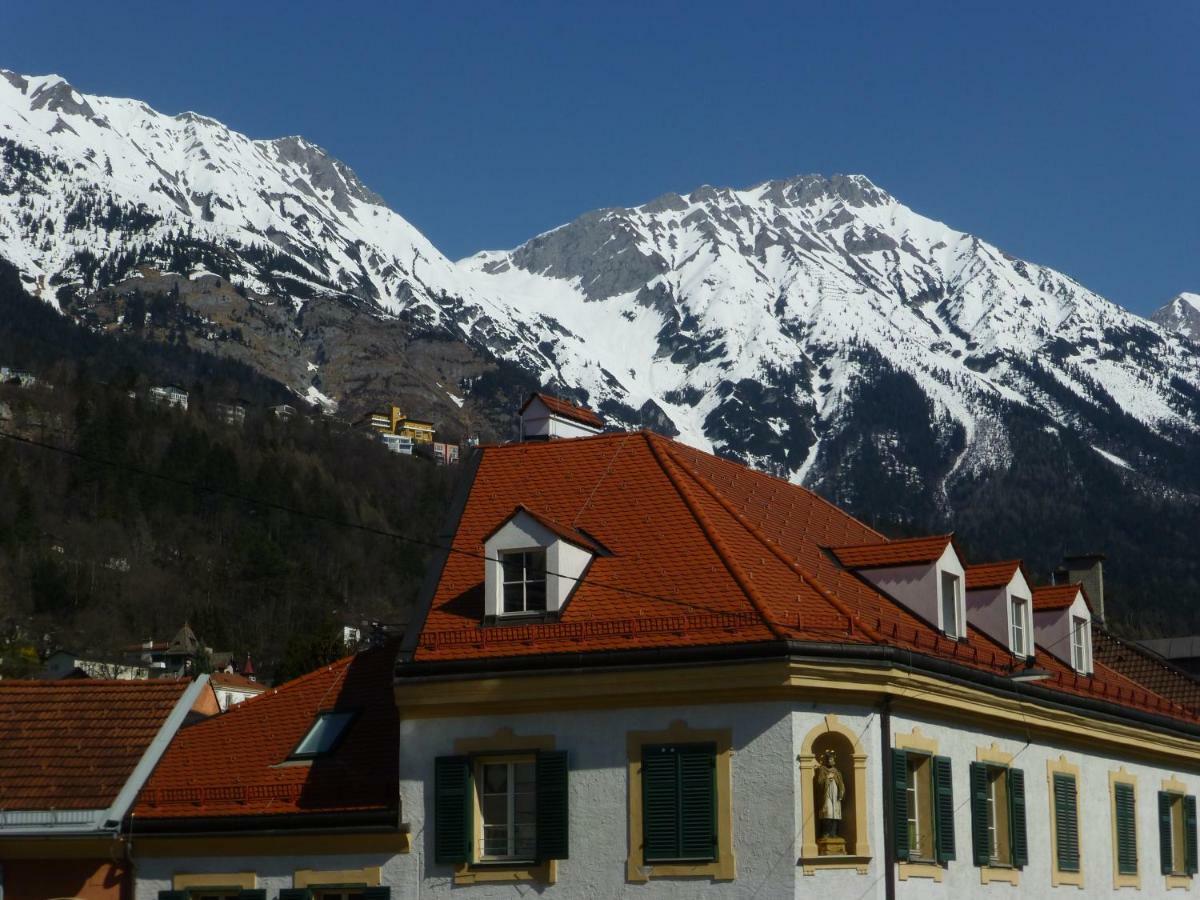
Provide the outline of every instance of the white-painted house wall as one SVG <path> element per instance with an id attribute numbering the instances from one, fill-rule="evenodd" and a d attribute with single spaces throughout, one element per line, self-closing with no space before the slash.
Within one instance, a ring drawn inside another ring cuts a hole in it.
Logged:
<path id="1" fill-rule="evenodd" d="M 590 552 L 563 539 L 522 510 L 518 512 L 485 542 L 485 613 L 492 616 L 503 614 L 503 580 L 500 554 L 504 552 L 543 549 L 547 550 L 547 611 L 560 611 L 593 557 Z"/>
<path id="2" fill-rule="evenodd" d="M 552 413 L 540 399 L 534 398 L 526 408 L 521 417 L 521 433 L 523 438 L 560 438 L 583 437 L 600 433 L 601 429 L 578 422 Z"/>
<path id="3" fill-rule="evenodd" d="M 929 623 L 933 624 L 940 630 L 945 631 L 940 601 L 942 573 L 946 572 L 955 574 L 959 579 L 959 622 L 966 621 L 965 584 L 965 569 L 952 544 L 948 544 L 942 555 L 936 563 L 860 570 L 860 575 Z"/>

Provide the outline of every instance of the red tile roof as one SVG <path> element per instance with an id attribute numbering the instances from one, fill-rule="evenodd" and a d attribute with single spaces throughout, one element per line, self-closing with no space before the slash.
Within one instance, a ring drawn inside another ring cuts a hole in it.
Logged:
<path id="1" fill-rule="evenodd" d="M 524 413 L 525 409 L 536 399 L 540 400 L 553 414 L 597 428 L 602 428 L 605 421 L 592 410 L 546 393 L 534 392 L 525 402 L 520 409 L 520 413 Z"/>
<path id="2" fill-rule="evenodd" d="M 952 540 L 952 534 L 887 541 L 881 540 L 853 546 L 832 547 L 831 551 L 844 567 L 854 569 L 863 569 L 931 563 L 939 559 Z"/>
<path id="3" fill-rule="evenodd" d="M 189 684 L 190 680 L 122 681 L 76 679 L 65 681 L 0 681 L 0 810 L 101 809 L 111 805 Z"/>
<path id="4" fill-rule="evenodd" d="M 965 568 L 967 590 L 973 590 L 1005 587 L 1011 582 L 1017 572 L 1023 569 L 1022 563 L 1019 559 L 970 565 Z"/>
<path id="5" fill-rule="evenodd" d="M 1100 662 L 1149 690 L 1200 715 L 1200 680 L 1178 668 L 1158 654 L 1139 645 L 1135 642 L 1122 640 L 1112 635 L 1103 628 L 1093 624 L 1093 656 L 1095 661 Z"/>
<path id="6" fill-rule="evenodd" d="M 241 690 L 254 689 L 260 692 L 268 688 L 264 685 L 240 674 L 234 673 L 218 672 L 211 675 L 210 680 L 215 687 L 228 687 Z"/>
<path id="7" fill-rule="evenodd" d="M 398 800 L 398 721 L 392 687 L 392 676 L 395 644 L 361 652 L 251 698 L 225 712 L 179 731 L 139 797 L 132 817 L 136 820 L 259 815 L 267 816 L 397 809 Z M 333 710 L 360 711 L 333 754 L 300 764 L 287 760 L 313 724 L 318 712 Z"/>
<path id="8" fill-rule="evenodd" d="M 1086 595 L 1081 584 L 1076 583 L 1057 585 L 1044 585 L 1034 587 L 1032 592 L 1033 608 L 1035 612 L 1062 609 L 1068 607 L 1072 604 L 1079 593 L 1083 592 L 1086 600 Z"/>
<path id="9" fill-rule="evenodd" d="M 573 544 L 596 553 L 601 552 L 602 548 L 592 539 L 574 528 L 564 525 L 536 512 L 523 505 L 519 505 L 508 517 L 501 522 L 482 539 L 484 543 L 519 513 L 524 513 L 561 538 Z"/>
<path id="10" fill-rule="evenodd" d="M 642 649 L 708 647 L 780 640 L 888 644 L 999 675 L 1009 675 L 1015 662 L 1007 648 L 973 627 L 962 642 L 953 640 L 848 569 L 841 556 L 857 565 L 904 564 L 937 559 L 952 540 L 949 535 L 892 542 L 809 490 L 648 432 L 622 432 L 566 441 L 528 442 L 480 448 L 474 477 L 447 558 L 419 630 L 413 633 L 413 667 L 426 663 Z M 481 541 L 520 504 L 593 535 L 611 552 L 595 559 L 556 623 L 485 626 Z M 1097 662 L 1093 676 L 1080 676 L 1050 654 L 1039 651 L 1036 664 L 1051 673 L 1042 686 L 1197 721 L 1193 715 Z"/>

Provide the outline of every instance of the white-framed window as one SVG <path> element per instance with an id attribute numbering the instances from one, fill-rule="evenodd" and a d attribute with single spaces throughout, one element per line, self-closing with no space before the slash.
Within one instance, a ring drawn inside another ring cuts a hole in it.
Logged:
<path id="1" fill-rule="evenodd" d="M 1015 656 L 1022 657 L 1030 655 L 1026 642 L 1027 629 L 1026 624 L 1026 603 L 1023 598 L 1013 597 L 1011 601 L 1011 607 L 1012 651 Z"/>
<path id="2" fill-rule="evenodd" d="M 479 857 L 480 861 L 532 861 L 537 854 L 536 833 L 537 794 L 536 789 L 536 762 L 532 756 L 482 758 L 478 761 L 476 773 L 480 814 Z"/>
<path id="3" fill-rule="evenodd" d="M 941 599 L 942 629 L 946 636 L 956 640 L 963 635 L 960 616 L 961 604 L 961 579 L 957 574 L 950 572 L 941 572 Z"/>
<path id="4" fill-rule="evenodd" d="M 906 784 L 907 812 L 908 856 L 910 861 L 930 860 L 934 859 L 934 846 L 932 770 L 931 756 L 909 752 L 907 758 L 907 780 Z"/>
<path id="5" fill-rule="evenodd" d="M 546 611 L 546 550 L 532 550 L 508 551 L 500 553 L 503 584 L 503 614 Z"/>
<path id="6" fill-rule="evenodd" d="M 1079 672 L 1086 672 L 1088 668 L 1088 647 L 1090 636 L 1087 619 L 1083 617 L 1073 616 L 1071 625 L 1072 631 L 1072 664 L 1074 669 Z"/>

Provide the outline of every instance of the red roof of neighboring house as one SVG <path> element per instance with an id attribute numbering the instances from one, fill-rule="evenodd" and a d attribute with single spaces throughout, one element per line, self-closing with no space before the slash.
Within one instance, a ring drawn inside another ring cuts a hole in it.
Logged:
<path id="1" fill-rule="evenodd" d="M 398 800 L 397 753 L 399 730 L 392 684 L 395 644 L 348 657 L 253 697 L 217 716 L 180 730 L 137 800 L 133 820 L 187 818 L 344 812 L 397 809 Z M 304 762 L 288 762 L 289 757 L 312 726 L 318 713 L 335 709 L 359 712 L 333 754 Z"/>
<path id="2" fill-rule="evenodd" d="M 1085 600 L 1090 609 L 1090 603 L 1082 585 L 1078 583 L 1057 585 L 1044 585 L 1034 587 L 1032 593 L 1033 607 L 1034 611 L 1042 611 L 1062 609 L 1070 606 L 1078 594 L 1083 593 Z"/>
<path id="3" fill-rule="evenodd" d="M 536 399 L 540 400 L 552 414 L 601 429 L 604 425 L 604 420 L 591 409 L 542 392 L 533 392 L 520 409 L 519 413 L 524 413 L 527 407 Z"/>
<path id="4" fill-rule="evenodd" d="M 883 540 L 853 546 L 831 547 L 831 551 L 843 566 L 853 569 L 861 569 L 911 565 L 935 562 L 940 558 L 952 540 L 952 534 L 887 541 Z"/>
<path id="5" fill-rule="evenodd" d="M 480 448 L 473 477 L 447 557 L 419 628 L 409 633 L 414 672 L 424 663 L 596 652 L 737 645 L 780 640 L 891 645 L 998 675 L 1009 675 L 1015 662 L 1008 648 L 972 627 L 963 641 L 949 640 L 930 624 L 853 573 L 835 555 L 862 565 L 897 565 L 936 560 L 952 540 L 949 535 L 893 542 L 807 489 L 648 432 L 618 432 L 566 441 L 526 442 Z M 521 504 L 556 522 L 571 522 L 610 551 L 595 558 L 556 621 L 494 626 L 484 624 L 484 566 L 479 553 L 481 542 Z M 1092 676 L 1080 676 L 1054 656 L 1039 650 L 1036 663 L 1051 674 L 1040 686 L 1200 722 L 1195 716 L 1097 662 Z"/>
<path id="6" fill-rule="evenodd" d="M 1162 657 L 1132 641 L 1124 641 L 1112 635 L 1104 629 L 1094 625 L 1092 630 L 1094 659 L 1157 694 L 1200 714 L 1200 680 L 1178 668 Z"/>
<path id="7" fill-rule="evenodd" d="M 211 675 L 210 680 L 214 687 L 226 687 L 241 690 L 254 690 L 261 692 L 267 690 L 266 686 L 242 675 L 236 673 L 218 672 Z"/>
<path id="8" fill-rule="evenodd" d="M 99 809 L 110 806 L 189 685 L 191 680 L 121 681 L 81 679 L 64 681 L 0 681 L 0 810 Z"/>
<path id="9" fill-rule="evenodd" d="M 1023 571 L 1023 564 L 1019 559 L 970 565 L 965 568 L 967 590 L 973 590 L 1006 587 L 1012 580 L 1018 571 Z"/>

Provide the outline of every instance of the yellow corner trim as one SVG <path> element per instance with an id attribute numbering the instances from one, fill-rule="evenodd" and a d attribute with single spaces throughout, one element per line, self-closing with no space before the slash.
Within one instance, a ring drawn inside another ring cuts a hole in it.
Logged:
<path id="1" fill-rule="evenodd" d="M 1186 875 L 1165 875 L 1164 880 L 1166 890 L 1182 889 L 1190 891 L 1192 880 L 1192 876 Z"/>
<path id="2" fill-rule="evenodd" d="M 700 730 L 689 728 L 683 720 L 675 720 L 665 731 L 641 731 L 627 733 L 628 773 L 627 777 L 629 820 L 628 832 L 629 852 L 627 863 L 627 881 L 634 883 L 644 883 L 653 878 L 676 877 L 705 877 L 715 880 L 733 880 L 736 876 L 736 863 L 733 850 L 732 827 L 732 781 L 731 777 L 732 729 Z M 697 743 L 716 743 L 717 821 L 717 860 L 704 863 L 647 864 L 643 857 L 642 748 L 646 744 Z"/>
<path id="3" fill-rule="evenodd" d="M 173 890 L 181 890 L 201 888 L 235 888 L 243 890 L 257 888 L 257 878 L 255 872 L 241 872 L 239 873 L 215 873 L 177 874 L 173 876 L 172 885 Z"/>
<path id="4" fill-rule="evenodd" d="M 293 888 L 307 888 L 329 886 L 361 886 L 372 887 L 381 885 L 381 866 L 369 866 L 364 868 L 332 870 L 298 869 L 293 874 Z"/>
<path id="5" fill-rule="evenodd" d="M 1078 872 L 1062 871 L 1059 866 L 1056 834 L 1057 824 L 1055 815 L 1053 778 L 1055 774 L 1071 775 L 1076 781 L 1076 821 L 1082 824 L 1083 820 L 1079 812 L 1080 798 L 1079 783 L 1080 771 L 1079 766 L 1069 762 L 1064 755 L 1057 760 L 1047 760 L 1047 783 L 1049 811 L 1051 856 L 1052 856 L 1051 879 L 1052 886 L 1075 886 L 1082 889 L 1084 885 L 1083 848 L 1081 840 L 1079 848 L 1080 863 Z"/>
<path id="6" fill-rule="evenodd" d="M 467 885 L 479 883 L 512 882 L 531 882 L 540 884 L 551 885 L 557 883 L 557 860 L 550 860 L 538 865 L 467 864 L 458 866 L 454 873 L 454 885 Z"/>
<path id="7" fill-rule="evenodd" d="M 1011 766 L 1013 755 L 1002 750 L 994 741 L 988 748 L 981 747 L 977 747 L 977 762 L 1005 766 Z"/>
<path id="8" fill-rule="evenodd" d="M 979 866 L 981 884 L 998 883 L 1005 883 L 1015 886 L 1019 886 L 1020 870 L 1014 867 L 994 866 Z"/>
<path id="9" fill-rule="evenodd" d="M 911 878 L 930 878 L 939 883 L 943 881 L 946 867 L 936 863 L 922 862 L 897 862 L 899 880 L 907 880 Z"/>
<path id="10" fill-rule="evenodd" d="M 899 749 L 910 750 L 927 753 L 931 755 L 937 754 L 939 745 L 937 740 L 921 733 L 919 726 L 914 726 L 911 732 L 906 734 L 897 733 L 894 737 L 894 748 Z"/>

